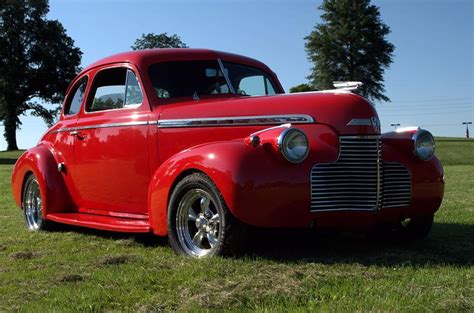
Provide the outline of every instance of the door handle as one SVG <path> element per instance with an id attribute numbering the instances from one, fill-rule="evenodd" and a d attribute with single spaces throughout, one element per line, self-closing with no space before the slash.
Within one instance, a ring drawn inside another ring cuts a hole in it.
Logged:
<path id="1" fill-rule="evenodd" d="M 85 136 L 78 131 L 72 131 L 71 130 L 70 135 L 76 136 L 79 140 L 84 140 L 85 138 Z"/>

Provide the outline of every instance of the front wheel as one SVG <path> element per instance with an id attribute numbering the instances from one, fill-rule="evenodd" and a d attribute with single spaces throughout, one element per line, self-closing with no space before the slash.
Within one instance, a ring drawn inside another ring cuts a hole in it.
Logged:
<path id="1" fill-rule="evenodd" d="M 43 215 L 43 204 L 41 192 L 39 183 L 37 179 L 34 174 L 30 174 L 26 179 L 24 186 L 22 200 L 22 204 L 26 226 L 29 230 L 34 231 L 45 230 L 48 224 Z"/>
<path id="2" fill-rule="evenodd" d="M 405 220 L 401 221 L 397 231 L 400 235 L 400 239 L 406 241 L 414 241 L 424 239 L 429 233 L 432 227 L 434 219 L 434 215 L 427 216 L 423 216 L 415 217 Z"/>
<path id="3" fill-rule="evenodd" d="M 199 173 L 195 173 L 186 177 L 178 183 L 172 193 L 169 204 L 168 211 L 168 231 L 170 244 L 174 251 L 179 254 L 183 254 L 199 258 L 233 253 L 237 248 L 242 226 L 231 214 L 225 203 L 224 199 L 215 185 L 206 175 Z"/>
<path id="4" fill-rule="evenodd" d="M 434 220 L 434 215 L 429 215 L 427 216 L 421 216 L 403 219 L 394 224 L 386 224 L 380 225 L 367 234 L 369 239 L 395 242 L 402 243 L 407 243 L 423 239 L 429 234 Z"/>

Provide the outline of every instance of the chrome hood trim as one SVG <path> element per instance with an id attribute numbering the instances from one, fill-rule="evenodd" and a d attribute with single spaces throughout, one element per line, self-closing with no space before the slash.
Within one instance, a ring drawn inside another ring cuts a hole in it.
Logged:
<path id="1" fill-rule="evenodd" d="M 176 119 L 164 119 L 158 120 L 158 128 L 170 128 L 193 127 L 227 126 L 236 126 L 259 125 L 273 125 L 290 123 L 301 124 L 314 123 L 315 119 L 309 115 L 301 114 L 292 114 L 288 115 L 269 115 L 247 116 L 234 116 L 224 117 L 202 118 Z"/>

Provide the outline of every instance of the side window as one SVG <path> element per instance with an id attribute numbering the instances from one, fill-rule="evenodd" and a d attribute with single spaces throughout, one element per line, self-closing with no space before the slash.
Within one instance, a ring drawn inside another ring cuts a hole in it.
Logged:
<path id="1" fill-rule="evenodd" d="M 74 96 L 66 104 L 64 115 L 74 115 L 78 113 L 81 107 L 81 106 L 85 92 L 88 80 L 88 77 L 84 77 L 80 80 L 79 80 L 73 88 L 71 92 Z"/>
<path id="2" fill-rule="evenodd" d="M 142 92 L 139 85 L 138 80 L 133 72 L 125 68 L 111 68 L 99 72 L 96 77 L 90 94 L 93 95 L 90 99 L 87 111 L 92 112 L 138 106 L 142 103 L 143 97 Z"/>
<path id="3" fill-rule="evenodd" d="M 276 93 L 276 92 L 271 82 L 268 78 L 269 77 L 265 77 L 265 82 L 266 94 L 269 95 L 275 95 Z"/>
<path id="4" fill-rule="evenodd" d="M 125 97 L 126 101 L 125 102 L 125 106 L 135 106 L 141 104 L 143 100 L 143 96 L 140 88 L 139 83 L 137 78 L 133 72 L 129 70 L 127 70 L 127 74 L 126 91 Z"/>
<path id="5" fill-rule="evenodd" d="M 276 94 L 274 89 L 268 78 L 262 75 L 258 75 L 254 76 L 249 76 L 242 78 L 239 84 L 238 88 L 237 93 L 244 95 L 272 95 Z"/>

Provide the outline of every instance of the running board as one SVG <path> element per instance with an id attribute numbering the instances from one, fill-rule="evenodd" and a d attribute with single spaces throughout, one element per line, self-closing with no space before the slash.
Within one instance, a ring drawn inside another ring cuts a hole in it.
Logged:
<path id="1" fill-rule="evenodd" d="M 111 231 L 120 232 L 143 233 L 147 233 L 151 231 L 151 228 L 148 220 L 144 220 L 128 218 L 107 216 L 83 213 L 51 213 L 46 215 L 46 220 L 50 220 L 59 223 L 80 226 L 97 229 Z"/>

